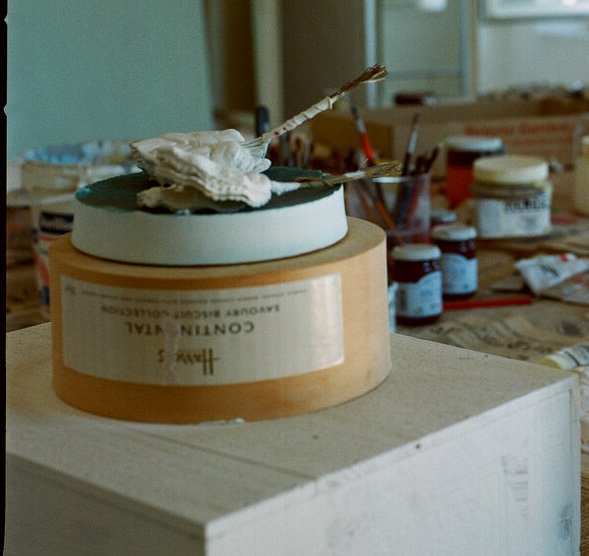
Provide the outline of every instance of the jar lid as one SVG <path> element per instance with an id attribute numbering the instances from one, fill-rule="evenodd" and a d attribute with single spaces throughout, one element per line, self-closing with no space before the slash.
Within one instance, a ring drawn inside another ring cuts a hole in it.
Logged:
<path id="1" fill-rule="evenodd" d="M 468 151 L 500 151 L 503 147 L 503 143 L 501 138 L 497 137 L 473 136 L 468 136 L 451 136 L 446 139 L 446 146 L 452 148 Z"/>
<path id="2" fill-rule="evenodd" d="M 464 241 L 476 238 L 477 232 L 475 228 L 473 227 L 460 224 L 452 224 L 450 225 L 444 225 L 435 227 L 432 231 L 432 237 L 436 239 L 450 241 Z"/>
<path id="3" fill-rule="evenodd" d="M 530 184 L 537 182 L 545 181 L 549 174 L 549 170 L 548 163 L 541 158 L 524 155 L 502 155 L 481 158 L 474 161 L 473 168 L 474 180 L 501 185 Z"/>
<path id="4" fill-rule="evenodd" d="M 430 221 L 433 225 L 438 224 L 445 224 L 452 223 L 456 222 L 457 218 L 457 213 L 454 211 L 446 209 L 431 209 Z"/>
<path id="5" fill-rule="evenodd" d="M 439 259 L 441 256 L 441 250 L 437 246 L 429 244 L 408 244 L 406 245 L 394 247 L 392 254 L 394 260 L 411 261 L 425 261 L 435 259 Z"/>

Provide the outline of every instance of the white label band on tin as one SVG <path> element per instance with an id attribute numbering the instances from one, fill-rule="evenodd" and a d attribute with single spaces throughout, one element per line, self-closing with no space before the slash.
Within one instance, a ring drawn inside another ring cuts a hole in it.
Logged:
<path id="1" fill-rule="evenodd" d="M 551 226 L 551 195 L 548 191 L 529 199 L 508 200 L 510 201 L 482 198 L 477 200 L 475 204 L 475 217 L 480 237 L 486 239 L 508 237 L 520 237 L 537 236 L 547 233 Z"/>
<path id="2" fill-rule="evenodd" d="M 344 361 L 341 278 L 339 272 L 314 278 L 263 286 L 213 290 L 151 290 L 105 286 L 75 279 L 65 275 L 61 276 L 63 351 L 64 364 L 78 372 L 102 378 L 136 383 L 166 385 L 203 385 L 244 383 L 288 377 L 338 365 Z"/>

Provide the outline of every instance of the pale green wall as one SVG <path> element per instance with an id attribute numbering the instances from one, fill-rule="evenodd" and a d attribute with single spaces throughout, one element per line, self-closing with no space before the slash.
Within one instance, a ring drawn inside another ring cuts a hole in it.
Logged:
<path id="1" fill-rule="evenodd" d="M 213 120 L 203 8 L 201 0 L 59 0 L 8 0 L 8 31 L 7 150 L 8 160 L 18 158 L 29 148 L 99 139 L 129 139 L 153 136 L 170 131 L 187 131 L 213 129 Z"/>

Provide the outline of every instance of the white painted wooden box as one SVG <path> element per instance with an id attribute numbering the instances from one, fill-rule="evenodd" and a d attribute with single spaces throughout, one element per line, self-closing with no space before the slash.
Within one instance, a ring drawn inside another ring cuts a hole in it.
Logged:
<path id="1" fill-rule="evenodd" d="M 576 378 L 560 371 L 396 335 L 390 337 L 396 371 L 377 389 L 352 402 L 315 413 L 255 423 L 184 426 L 138 424 L 100 418 L 69 407 L 56 397 L 50 385 L 50 324 L 11 333 L 7 336 L 7 485 L 5 555 L 223 555 L 438 555 L 549 556 L 578 554 L 580 531 L 580 454 Z"/>

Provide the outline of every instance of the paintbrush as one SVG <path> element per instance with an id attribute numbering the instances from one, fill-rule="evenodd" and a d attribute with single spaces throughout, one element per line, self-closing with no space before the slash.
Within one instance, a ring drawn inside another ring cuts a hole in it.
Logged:
<path id="1" fill-rule="evenodd" d="M 361 143 L 363 152 L 366 159 L 366 164 L 373 167 L 376 163 L 376 159 L 365 125 L 364 121 L 359 112 L 357 106 L 352 106 L 351 112 L 354 119 Z M 379 200 L 383 207 L 386 206 L 385 199 L 382 189 L 379 183 L 374 183 L 375 189 Z M 369 184 L 363 184 L 365 188 L 369 187 Z"/>
<path id="2" fill-rule="evenodd" d="M 295 181 L 301 183 L 302 186 L 311 187 L 326 185 L 333 185 L 344 184 L 349 182 L 362 180 L 384 176 L 398 175 L 401 165 L 397 162 L 390 162 L 368 167 L 360 170 L 344 173 L 337 176 L 315 177 L 314 176 L 297 178 Z"/>
<path id="3" fill-rule="evenodd" d="M 416 113 L 413 117 L 410 135 L 404 159 L 402 175 L 405 176 L 409 175 L 411 166 L 411 161 L 414 155 L 417 139 L 418 131 L 419 115 Z"/>
<path id="4" fill-rule="evenodd" d="M 368 68 L 353 80 L 345 84 L 336 91 L 277 127 L 265 133 L 253 140 L 244 144 L 255 156 L 264 157 L 268 146 L 271 141 L 285 133 L 293 130 L 305 122 L 313 118 L 318 114 L 324 111 L 332 108 L 335 103 L 351 91 L 362 84 L 379 81 L 385 78 L 388 73 L 385 67 L 381 63 Z"/>
<path id="5" fill-rule="evenodd" d="M 439 142 L 434 148 L 428 158 L 426 159 L 423 170 L 423 173 L 429 173 L 434 164 L 437 157 L 441 148 Z"/>
<path id="6" fill-rule="evenodd" d="M 364 121 L 359 112 L 357 106 L 352 106 L 351 112 L 354 119 L 362 147 L 363 152 L 367 160 L 367 165 L 372 166 L 376 164 L 375 156 L 365 125 Z"/>
<path id="7" fill-rule="evenodd" d="M 398 226 L 402 226 L 405 222 L 413 194 L 414 185 L 414 181 L 409 180 L 399 182 L 399 190 L 393 216 L 394 221 Z M 402 176 L 407 177 L 410 175 L 411 163 L 415 152 L 418 130 L 419 115 L 416 113 L 413 117 L 411 129 L 403 164 Z"/>
<path id="8" fill-rule="evenodd" d="M 267 107 L 262 105 L 258 105 L 255 110 L 255 121 L 256 135 L 261 135 L 269 131 L 270 129 L 269 111 Z"/>

